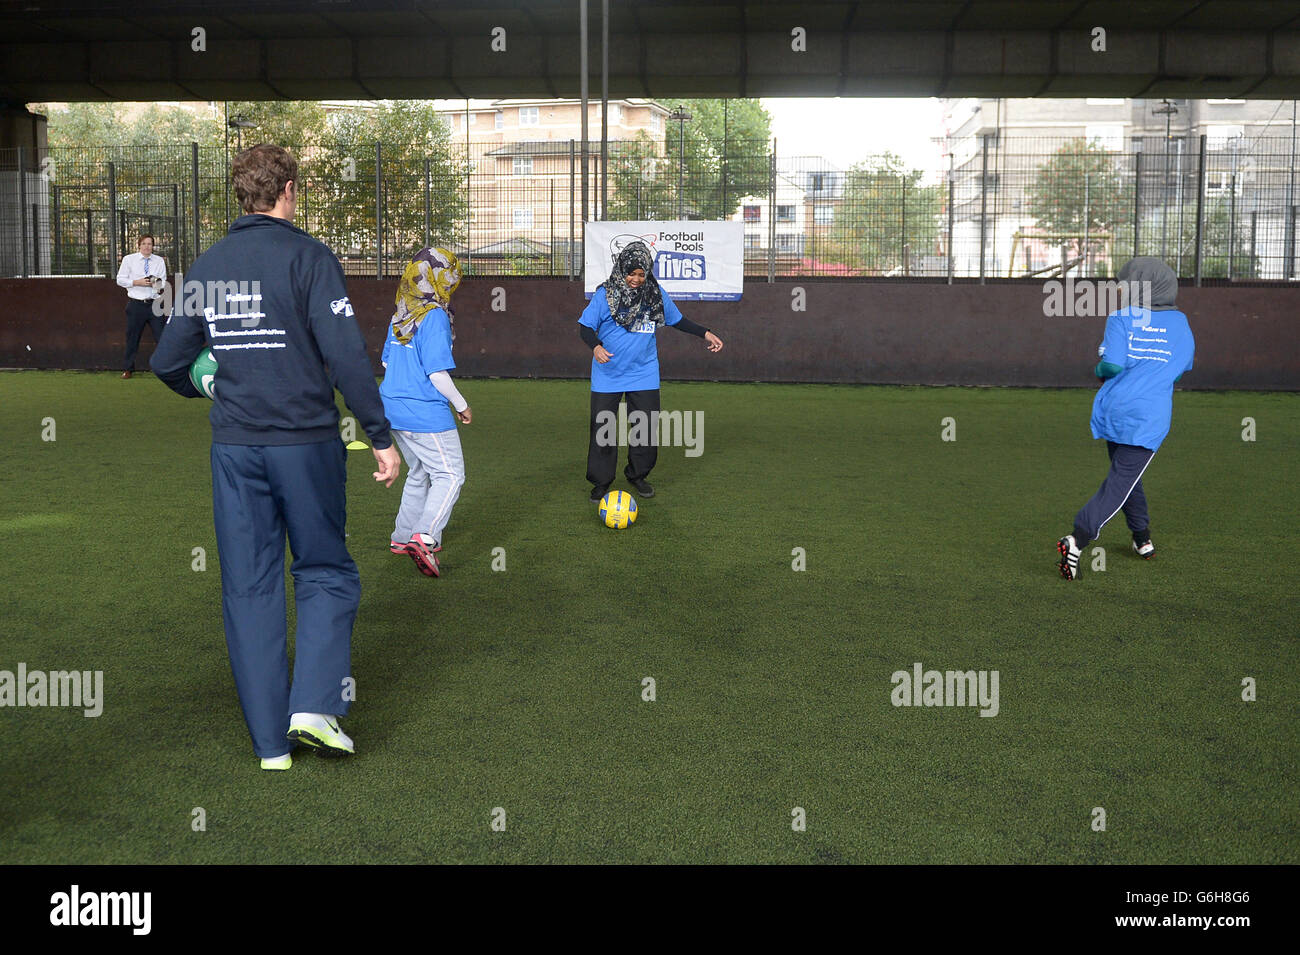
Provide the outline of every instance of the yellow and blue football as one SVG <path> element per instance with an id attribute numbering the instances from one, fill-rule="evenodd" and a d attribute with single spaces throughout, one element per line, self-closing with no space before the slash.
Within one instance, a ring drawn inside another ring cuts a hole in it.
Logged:
<path id="1" fill-rule="evenodd" d="M 625 491 L 610 491 L 601 498 L 598 507 L 598 516 L 609 528 L 622 529 L 635 522 L 637 514 L 637 505 L 634 499 Z"/>

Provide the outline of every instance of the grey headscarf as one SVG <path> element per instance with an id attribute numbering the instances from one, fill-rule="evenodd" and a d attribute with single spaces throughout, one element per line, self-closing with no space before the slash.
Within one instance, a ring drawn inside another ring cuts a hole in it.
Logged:
<path id="1" fill-rule="evenodd" d="M 1147 308 L 1153 311 L 1174 309 L 1178 288 L 1177 278 L 1172 268 L 1159 258 L 1146 256 L 1132 258 L 1121 267 L 1118 278 L 1128 291 L 1127 306 Z"/>

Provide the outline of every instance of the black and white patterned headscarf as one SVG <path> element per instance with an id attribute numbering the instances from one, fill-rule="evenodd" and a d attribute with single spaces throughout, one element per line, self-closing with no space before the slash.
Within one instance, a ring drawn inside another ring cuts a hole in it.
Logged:
<path id="1" fill-rule="evenodd" d="M 616 257 L 614 268 L 608 279 L 602 283 L 612 318 L 623 328 L 629 328 L 638 321 L 651 320 L 656 326 L 664 324 L 665 320 L 661 289 L 652 271 L 653 259 L 649 249 L 643 242 L 635 241 L 625 246 Z M 647 277 L 640 288 L 634 289 L 627 283 L 626 276 L 638 268 L 643 269 Z"/>

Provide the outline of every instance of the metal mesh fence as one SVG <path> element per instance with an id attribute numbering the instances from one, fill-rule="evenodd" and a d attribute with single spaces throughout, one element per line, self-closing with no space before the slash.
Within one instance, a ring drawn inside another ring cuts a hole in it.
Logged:
<path id="1" fill-rule="evenodd" d="M 1207 137 L 1137 138 L 1113 147 L 1100 141 L 1007 139 L 988 136 L 952 153 L 954 221 L 951 237 L 957 275 L 1013 276 L 1059 274 L 1064 263 L 1069 275 L 1112 276 L 1131 255 L 1153 255 L 1168 261 L 1181 277 L 1237 280 L 1294 278 L 1296 274 L 1294 231 L 1296 216 L 1295 169 L 1287 138 L 1215 141 Z"/>
<path id="2" fill-rule="evenodd" d="M 908 168 L 893 156 L 872 156 L 845 169 L 816 156 L 789 155 L 774 142 L 732 142 L 724 150 L 680 145 L 668 139 L 610 142 L 607 181 L 601 181 L 599 144 L 590 144 L 587 156 L 587 219 L 643 220 L 724 219 L 743 221 L 746 271 L 751 276 L 899 277 L 950 280 L 1067 275 L 1105 278 L 1133 254 L 1156 255 L 1170 262 L 1182 277 L 1240 281 L 1296 278 L 1297 173 L 1290 139 L 1131 138 L 1115 142 L 987 136 L 953 140 L 929 168 Z M 566 276 L 581 271 L 582 148 L 570 139 L 533 142 L 439 146 L 363 143 L 294 150 L 300 164 L 297 224 L 330 245 L 350 275 L 394 276 L 424 244 L 456 250 L 468 274 Z M 0 275 L 112 275 L 141 232 L 150 232 L 172 271 L 186 268 L 239 214 L 222 147 L 168 146 L 0 151 Z"/>

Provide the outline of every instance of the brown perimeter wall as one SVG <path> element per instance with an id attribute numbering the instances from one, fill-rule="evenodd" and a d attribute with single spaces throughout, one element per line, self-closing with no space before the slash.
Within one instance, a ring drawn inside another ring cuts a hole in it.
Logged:
<path id="1" fill-rule="evenodd" d="M 1044 316 L 1044 287 L 1039 283 L 986 285 L 784 280 L 772 284 L 748 280 L 741 302 L 682 302 L 684 315 L 714 330 L 726 343 L 720 355 L 709 355 L 699 339 L 662 329 L 657 339 L 665 379 L 694 380 L 986 385 L 1066 387 L 1096 385 L 1091 373 L 1105 320 Z M 581 284 L 560 279 L 478 279 L 467 279 L 455 298 L 457 375 L 468 377 L 587 377 L 591 360 L 574 327 L 585 303 Z M 1190 389 L 1300 390 L 1300 288 L 1235 286 L 1181 289 L 1178 302 L 1189 318 L 1197 341 L 1196 366 L 1181 384 Z M 0 368 L 119 369 L 122 363 L 126 294 L 109 279 L 0 279 Z M 348 289 L 378 373 L 378 355 L 393 305 L 396 280 L 349 278 Z M 146 329 L 136 367 L 143 371 L 154 346 Z M 806 311 L 791 310 L 796 288 L 804 291 Z M 505 311 L 493 311 L 493 301 L 504 302 Z"/>

